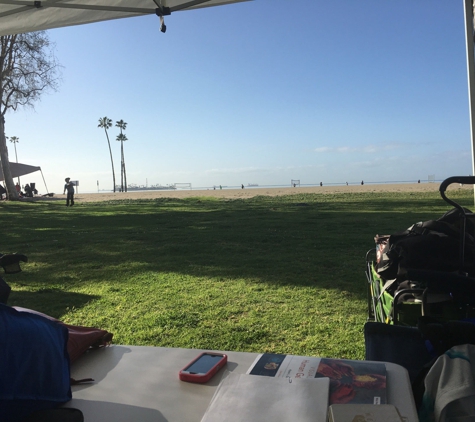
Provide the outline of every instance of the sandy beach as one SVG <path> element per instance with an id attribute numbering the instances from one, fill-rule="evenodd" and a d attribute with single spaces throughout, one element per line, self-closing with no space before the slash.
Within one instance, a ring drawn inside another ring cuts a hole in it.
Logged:
<path id="1" fill-rule="evenodd" d="M 255 187 L 241 189 L 191 190 L 175 190 L 149 191 L 151 190 L 109 193 L 105 192 L 95 193 L 77 193 L 74 200 L 78 203 L 95 202 L 126 199 L 130 200 L 139 199 L 172 198 L 207 197 L 232 199 L 249 198 L 257 196 L 275 196 L 290 195 L 306 193 L 313 193 L 317 194 L 332 193 L 375 192 L 417 192 L 438 191 L 440 183 L 409 183 L 407 184 L 373 184 L 341 186 L 286 187 L 266 188 Z M 472 185 L 461 186 L 454 184 L 449 186 L 448 190 L 459 189 L 473 189 Z M 66 195 L 58 195 L 56 193 L 52 199 L 65 199 Z"/>

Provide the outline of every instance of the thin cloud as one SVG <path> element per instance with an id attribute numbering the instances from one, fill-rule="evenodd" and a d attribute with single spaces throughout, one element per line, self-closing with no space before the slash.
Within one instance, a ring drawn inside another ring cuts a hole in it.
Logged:
<path id="1" fill-rule="evenodd" d="M 314 149 L 314 152 L 321 153 L 338 153 L 342 154 L 353 153 L 377 153 L 379 152 L 400 149 L 406 146 L 406 144 L 400 143 L 392 143 L 388 144 L 382 143 L 377 145 L 373 144 L 361 146 L 349 147 L 351 146 L 331 147 L 319 147 Z"/>
<path id="2" fill-rule="evenodd" d="M 323 152 L 321 153 L 327 152 L 331 152 L 332 150 L 332 148 L 328 147 L 318 147 L 320 148 L 315 148 L 314 151 L 317 152 Z"/>
<path id="3" fill-rule="evenodd" d="M 249 167 L 245 168 L 224 168 L 218 169 L 220 168 L 210 169 L 205 171 L 206 174 L 237 174 L 248 173 L 263 172 L 267 172 L 268 170 L 269 169 L 254 167 Z"/>
<path id="4" fill-rule="evenodd" d="M 233 168 L 216 168 L 207 170 L 203 173 L 212 175 L 227 174 L 247 174 L 254 173 L 252 174 L 260 173 L 258 174 L 292 171 L 307 169 L 317 168 L 321 166 L 308 165 L 303 166 L 297 166 L 275 167 L 255 167 Z"/>

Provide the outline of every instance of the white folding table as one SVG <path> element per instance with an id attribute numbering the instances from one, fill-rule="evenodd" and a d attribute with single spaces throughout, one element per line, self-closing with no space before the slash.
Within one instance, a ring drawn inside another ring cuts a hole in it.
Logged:
<path id="1" fill-rule="evenodd" d="M 105 348 L 90 351 L 73 364 L 71 370 L 71 377 L 75 379 L 93 378 L 95 382 L 73 386 L 73 399 L 64 406 L 81 409 L 87 422 L 200 422 L 219 382 L 229 372 L 245 374 L 256 358 L 258 353 L 225 352 L 228 356 L 228 366 L 222 369 L 206 384 L 194 384 L 178 380 L 178 371 L 204 350 L 191 349 L 113 345 Z M 395 405 L 408 422 L 418 422 L 409 379 L 407 372 L 403 367 L 386 362 L 388 403 Z"/>

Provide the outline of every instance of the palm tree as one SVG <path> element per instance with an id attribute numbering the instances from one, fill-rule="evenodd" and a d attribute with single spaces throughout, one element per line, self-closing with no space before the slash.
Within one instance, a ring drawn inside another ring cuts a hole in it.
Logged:
<path id="1" fill-rule="evenodd" d="M 123 142 L 128 140 L 124 134 L 123 135 L 123 130 L 125 130 L 127 125 L 127 123 L 122 120 L 118 121 L 117 121 L 115 126 L 120 128 L 120 135 L 117 136 L 116 140 L 121 142 L 121 191 L 127 191 L 127 185 L 125 167 L 125 163 L 123 147 Z"/>
<path id="2" fill-rule="evenodd" d="M 122 133 L 117 136 L 116 140 L 121 142 L 121 155 L 122 159 L 121 166 L 121 190 L 127 192 L 127 184 L 125 167 L 125 163 L 123 146 L 123 142 L 128 140 L 128 139 L 125 134 Z"/>
<path id="3" fill-rule="evenodd" d="M 117 191 L 116 190 L 115 173 L 114 168 L 113 159 L 110 142 L 107 130 L 108 129 L 112 126 L 112 120 L 106 117 L 104 117 L 99 119 L 99 122 L 98 127 L 100 128 L 104 128 L 106 135 L 109 148 L 112 169 L 113 181 L 113 192 Z"/>
<path id="4" fill-rule="evenodd" d="M 8 137 L 5 139 L 9 139 L 14 145 L 16 159 L 16 163 L 18 163 L 17 153 L 16 144 L 17 143 L 19 142 L 19 138 L 15 136 L 13 136 L 9 138 Z M 20 179 L 18 176 L 18 184 L 20 184 Z"/>

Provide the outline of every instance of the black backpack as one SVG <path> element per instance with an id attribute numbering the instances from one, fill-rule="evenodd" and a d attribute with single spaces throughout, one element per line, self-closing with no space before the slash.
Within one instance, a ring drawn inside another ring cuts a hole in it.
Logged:
<path id="1" fill-rule="evenodd" d="M 376 269 L 379 276 L 385 280 L 403 279 L 410 269 L 450 272 L 461 271 L 471 276 L 475 276 L 475 225 L 473 221 L 467 218 L 464 234 L 465 243 L 463 259 L 461 259 L 462 229 L 463 216 L 459 210 L 454 208 L 438 219 L 414 224 L 405 231 L 391 235 L 387 240 L 380 253 L 380 258 Z"/>

